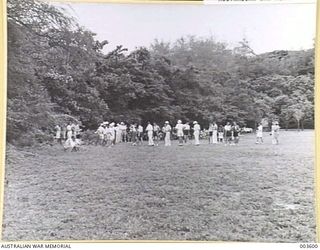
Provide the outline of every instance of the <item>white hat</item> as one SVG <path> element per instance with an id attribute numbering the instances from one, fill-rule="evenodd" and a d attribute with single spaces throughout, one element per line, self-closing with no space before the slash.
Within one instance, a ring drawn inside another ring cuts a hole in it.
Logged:
<path id="1" fill-rule="evenodd" d="M 165 121 L 166 124 L 169 124 L 169 121 Z"/>
<path id="2" fill-rule="evenodd" d="M 179 123 L 179 124 L 183 122 L 180 120 L 178 120 L 177 123 Z"/>
<path id="3" fill-rule="evenodd" d="M 116 124 L 113 122 L 109 124 L 111 125 L 109 126 L 114 126 Z"/>
<path id="4" fill-rule="evenodd" d="M 195 121 L 194 120 L 193 124 L 197 124 L 199 122 Z"/>

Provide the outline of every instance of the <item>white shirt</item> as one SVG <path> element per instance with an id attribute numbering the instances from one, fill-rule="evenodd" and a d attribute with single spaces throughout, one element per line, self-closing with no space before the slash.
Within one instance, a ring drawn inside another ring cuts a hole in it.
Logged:
<path id="1" fill-rule="evenodd" d="M 100 134 L 104 134 L 105 132 L 105 131 L 104 127 L 100 126 L 99 127 L 96 132 L 96 133 Z"/>
<path id="2" fill-rule="evenodd" d="M 138 127 L 138 132 L 142 133 L 143 132 L 143 128 L 140 124 Z"/>
<path id="3" fill-rule="evenodd" d="M 183 132 L 184 126 L 183 124 L 176 124 L 175 129 L 179 132 Z"/>
<path id="4" fill-rule="evenodd" d="M 197 132 L 195 131 L 199 132 L 201 129 L 199 124 L 195 124 L 194 127 L 194 131 Z"/>
<path id="5" fill-rule="evenodd" d="M 171 127 L 169 124 L 167 124 L 164 129 L 165 129 L 166 134 L 167 133 L 170 132 L 172 128 Z"/>
<path id="6" fill-rule="evenodd" d="M 119 127 L 120 130 L 125 131 L 127 128 L 127 126 L 125 125 L 120 124 Z"/>
<path id="7" fill-rule="evenodd" d="M 225 131 L 231 131 L 232 126 L 230 125 L 225 125 L 224 128 Z"/>
<path id="8" fill-rule="evenodd" d="M 153 126 L 150 124 L 148 124 L 147 128 L 146 126 L 146 131 L 149 131 L 147 132 L 152 131 L 153 131 Z"/>
<path id="9" fill-rule="evenodd" d="M 183 127 L 184 130 L 190 130 L 190 125 L 188 124 L 184 124 Z"/>

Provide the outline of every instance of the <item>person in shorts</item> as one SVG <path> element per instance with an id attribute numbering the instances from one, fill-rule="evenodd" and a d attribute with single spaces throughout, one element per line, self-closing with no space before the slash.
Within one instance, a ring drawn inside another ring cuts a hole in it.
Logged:
<path id="1" fill-rule="evenodd" d="M 183 144 L 184 135 L 183 128 L 184 130 L 184 125 L 183 125 L 181 120 L 178 120 L 176 125 L 175 128 L 176 132 L 177 130 L 177 135 L 179 142 L 179 146 L 182 146 Z"/>
<path id="2" fill-rule="evenodd" d="M 224 128 L 221 124 L 218 128 L 218 141 L 219 143 L 223 143 L 224 137 Z"/>

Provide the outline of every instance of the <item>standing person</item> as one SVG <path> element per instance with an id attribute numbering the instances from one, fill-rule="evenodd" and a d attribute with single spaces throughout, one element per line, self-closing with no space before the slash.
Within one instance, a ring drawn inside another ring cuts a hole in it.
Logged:
<path id="1" fill-rule="evenodd" d="M 221 124 L 218 129 L 218 141 L 219 143 L 223 143 L 224 135 L 224 128 Z"/>
<path id="2" fill-rule="evenodd" d="M 118 122 L 117 125 L 115 127 L 115 139 L 116 137 L 115 142 L 116 144 L 120 143 L 122 138 L 121 139 L 121 134 L 120 125 Z"/>
<path id="3" fill-rule="evenodd" d="M 256 133 L 256 144 L 262 144 L 263 142 L 263 128 L 262 123 L 259 123 Z"/>
<path id="4" fill-rule="evenodd" d="M 121 122 L 120 125 L 119 129 L 120 129 L 121 134 L 122 142 L 127 142 L 127 127 L 124 122 Z"/>
<path id="5" fill-rule="evenodd" d="M 102 146 L 103 144 L 104 146 L 104 139 L 105 141 L 104 135 L 105 137 L 105 130 L 103 122 L 99 127 L 95 133 L 96 134 L 98 134 L 98 139 L 96 145 L 98 144 Z"/>
<path id="6" fill-rule="evenodd" d="M 218 134 L 218 126 L 215 121 L 213 124 L 213 129 L 212 142 L 213 144 L 217 144 L 218 142 L 218 138 L 217 140 Z"/>
<path id="7" fill-rule="evenodd" d="M 179 146 L 182 146 L 183 144 L 184 135 L 183 128 L 184 130 L 184 125 L 183 125 L 181 120 L 178 120 L 176 125 L 175 128 L 176 129 L 179 142 Z"/>
<path id="8" fill-rule="evenodd" d="M 276 144 L 277 146 L 279 143 L 279 137 L 280 127 L 278 122 L 276 121 L 275 120 L 272 124 L 271 129 L 272 140 L 272 144 Z"/>
<path id="9" fill-rule="evenodd" d="M 171 146 L 171 131 L 172 129 L 169 123 L 169 121 L 165 121 L 164 131 L 165 135 L 165 146 Z"/>
<path id="10" fill-rule="evenodd" d="M 154 121 L 153 126 L 153 135 L 156 147 L 157 146 L 158 146 L 159 141 L 160 137 L 159 139 L 160 133 L 160 128 Z"/>
<path id="11" fill-rule="evenodd" d="M 148 124 L 145 130 L 147 131 L 148 141 L 148 145 L 150 146 L 154 146 L 153 135 L 153 127 L 149 121 Z"/>
<path id="12" fill-rule="evenodd" d="M 133 146 L 136 146 L 137 144 L 137 128 L 135 123 L 133 124 L 132 124 L 130 128 L 131 134 L 131 141 Z"/>
<path id="13" fill-rule="evenodd" d="M 209 138 L 209 144 L 212 144 L 213 142 L 213 123 L 210 122 L 208 130 L 209 134 L 208 140 Z"/>
<path id="14" fill-rule="evenodd" d="M 224 127 L 224 133 L 225 141 L 225 145 L 231 145 L 232 139 L 232 127 L 230 123 L 231 122 L 227 122 L 227 123 Z"/>
<path id="15" fill-rule="evenodd" d="M 142 144 L 143 140 L 143 127 L 140 123 L 138 126 L 137 132 L 138 138 L 138 144 Z"/>
<path id="16" fill-rule="evenodd" d="M 81 144 L 81 133 L 82 129 L 80 127 L 80 123 L 76 123 L 78 124 L 75 124 L 74 130 L 75 136 L 75 141 L 77 146 L 80 146 Z"/>
<path id="17" fill-rule="evenodd" d="M 187 143 L 187 141 L 190 135 L 190 127 L 189 122 L 186 122 L 183 127 L 184 138 L 184 142 Z"/>
<path id="18" fill-rule="evenodd" d="M 199 136 L 200 138 L 200 132 L 201 128 L 197 121 L 194 121 L 193 124 L 194 124 L 193 129 L 194 131 L 195 145 L 198 146 L 200 145 L 200 141 Z"/>
<path id="19" fill-rule="evenodd" d="M 233 122 L 232 130 L 234 141 L 234 145 L 237 145 L 239 142 L 239 137 L 240 129 L 239 125 L 235 122 Z"/>
<path id="20" fill-rule="evenodd" d="M 56 140 L 59 144 L 62 144 L 61 137 L 61 129 L 60 125 L 57 125 L 55 126 L 56 132 L 55 138 Z"/>
<path id="21" fill-rule="evenodd" d="M 75 144 L 74 140 L 73 139 L 73 133 L 72 128 L 70 123 L 69 123 L 66 128 L 67 134 L 66 132 L 67 140 L 65 141 L 64 148 L 65 150 L 70 149 L 72 150 L 74 148 Z"/>
<path id="22" fill-rule="evenodd" d="M 109 146 L 114 146 L 115 144 L 115 139 L 116 133 L 115 128 L 115 124 L 113 121 L 111 124 L 110 122 L 109 131 L 110 137 L 110 141 L 111 145 Z"/>
<path id="23" fill-rule="evenodd" d="M 66 137 L 67 131 L 66 129 L 67 125 L 68 124 L 64 124 L 61 129 L 61 139 L 64 141 L 66 141 L 67 135 Z"/>

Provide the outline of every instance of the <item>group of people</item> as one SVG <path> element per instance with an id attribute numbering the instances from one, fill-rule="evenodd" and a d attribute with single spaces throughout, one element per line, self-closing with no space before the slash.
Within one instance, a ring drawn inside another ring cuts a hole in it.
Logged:
<path id="1" fill-rule="evenodd" d="M 203 138 L 203 133 L 205 133 L 209 144 L 223 143 L 226 145 L 237 145 L 239 142 L 239 138 L 241 131 L 241 129 L 237 122 L 228 122 L 224 125 L 218 125 L 214 122 L 210 122 L 208 129 L 202 130 L 197 121 L 194 121 L 191 126 L 189 122 L 183 123 L 180 119 L 173 127 L 167 120 L 161 128 L 157 123 L 148 122 L 145 128 L 140 124 L 136 123 L 128 124 L 128 125 L 123 122 L 115 124 L 114 121 L 110 123 L 106 121 L 100 124 L 98 128 L 95 132 L 97 135 L 97 139 L 96 144 L 112 147 L 116 144 L 123 142 L 129 142 L 133 145 L 141 145 L 146 138 L 149 146 L 158 146 L 161 139 L 164 140 L 164 146 L 171 146 L 171 141 L 174 137 L 178 139 L 178 145 L 182 146 L 187 143 L 192 137 L 194 140 L 194 145 L 199 146 L 200 144 L 200 138 Z M 80 124 L 70 123 L 63 126 L 58 125 L 55 127 L 56 131 L 56 140 L 61 144 L 63 144 L 65 149 L 70 149 L 73 151 L 77 151 L 81 143 L 80 139 L 81 133 Z M 279 144 L 279 133 L 280 129 L 278 121 L 274 121 L 271 126 L 272 144 Z M 261 123 L 257 126 L 256 135 L 256 143 L 259 144 L 263 143 L 263 127 Z"/>
<path id="2" fill-rule="evenodd" d="M 189 121 L 183 124 L 181 120 L 178 120 L 175 126 L 172 126 L 169 121 L 165 121 L 164 125 L 161 127 L 156 123 L 148 122 L 145 128 L 140 124 L 135 123 L 127 125 L 123 122 L 117 124 L 106 122 L 101 123 L 99 127 L 95 133 L 98 135 L 98 139 L 97 144 L 109 146 L 111 147 L 116 144 L 122 142 L 130 142 L 134 145 L 142 144 L 146 134 L 149 146 L 158 146 L 160 140 L 164 139 L 164 146 L 171 146 L 171 141 L 174 136 L 178 139 L 178 145 L 181 146 L 185 144 L 193 137 L 195 145 L 200 145 L 200 138 L 203 134 L 203 131 L 197 121 L 193 121 L 191 128 Z M 229 122 L 224 126 L 218 126 L 216 122 L 211 122 L 207 131 L 209 144 L 224 143 L 227 145 L 235 145 L 239 143 L 240 127 L 236 122 L 231 123 Z"/>
<path id="3" fill-rule="evenodd" d="M 271 130 L 270 134 L 272 137 L 272 144 L 274 144 L 278 145 L 279 143 L 279 137 L 280 129 L 279 122 L 277 121 L 273 121 L 271 126 Z M 263 142 L 263 126 L 260 122 L 257 128 L 256 135 L 256 144 L 262 144 Z"/>
<path id="4" fill-rule="evenodd" d="M 60 125 L 56 125 L 55 127 L 56 133 L 55 138 L 59 144 L 63 145 L 65 150 L 70 149 L 72 150 L 70 151 L 78 151 L 81 143 L 80 139 L 82 130 L 79 123 L 67 123 L 69 124 Z"/>

